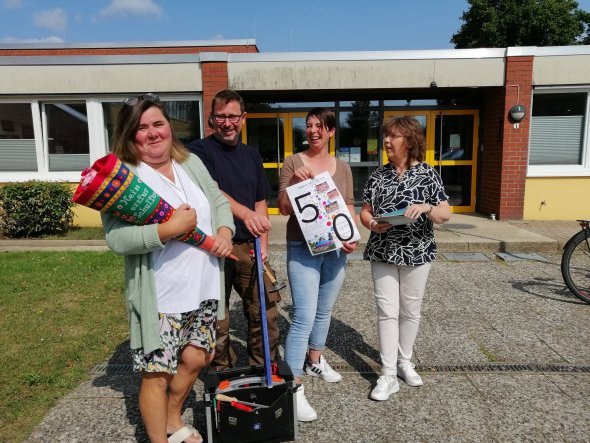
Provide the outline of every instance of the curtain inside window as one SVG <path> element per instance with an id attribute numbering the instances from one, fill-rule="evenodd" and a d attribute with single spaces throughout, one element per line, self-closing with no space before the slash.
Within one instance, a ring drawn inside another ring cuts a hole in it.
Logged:
<path id="1" fill-rule="evenodd" d="M 572 116 L 533 116 L 531 119 L 531 132 L 529 165 L 580 165 L 582 158 L 582 148 L 584 119 L 584 115 L 574 115 Z"/>

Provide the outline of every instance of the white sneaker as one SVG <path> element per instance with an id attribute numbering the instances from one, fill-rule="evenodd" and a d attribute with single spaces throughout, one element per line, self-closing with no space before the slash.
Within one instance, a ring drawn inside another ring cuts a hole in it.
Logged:
<path id="1" fill-rule="evenodd" d="M 417 387 L 423 385 L 423 382 L 420 376 L 415 370 L 415 365 L 411 363 L 406 363 L 402 364 L 397 364 L 398 377 L 402 378 L 409 386 Z"/>
<path id="2" fill-rule="evenodd" d="M 325 359 L 323 355 L 320 355 L 319 363 L 314 363 L 306 359 L 304 371 L 308 375 L 322 378 L 325 382 L 338 382 L 342 380 L 342 376 L 331 367 Z"/>
<path id="3" fill-rule="evenodd" d="M 296 399 L 297 419 L 298 421 L 307 422 L 313 421 L 317 419 L 317 414 L 315 410 L 311 406 L 307 400 L 304 393 L 304 386 L 300 385 L 296 392 Z"/>
<path id="4" fill-rule="evenodd" d="M 400 387 L 396 377 L 394 376 L 389 376 L 383 375 L 378 378 L 377 384 L 370 394 L 370 398 L 375 400 L 382 401 L 388 400 L 391 394 L 397 393 L 399 391 Z"/>

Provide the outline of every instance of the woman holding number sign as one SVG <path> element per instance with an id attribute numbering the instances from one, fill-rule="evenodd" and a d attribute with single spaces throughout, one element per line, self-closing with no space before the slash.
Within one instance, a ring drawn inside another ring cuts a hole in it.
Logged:
<path id="1" fill-rule="evenodd" d="M 399 391 L 398 375 L 410 386 L 421 386 L 423 383 L 410 360 L 419 325 L 422 300 L 432 262 L 436 256 L 436 247 L 432 223 L 444 223 L 450 219 L 451 212 L 441 178 L 435 169 L 424 163 L 426 145 L 423 130 L 416 119 L 409 117 L 395 117 L 384 122 L 383 131 L 385 148 L 389 163 L 375 170 L 368 179 L 363 196 L 364 203 L 360 215 L 361 221 L 371 232 L 363 257 L 371 262 L 377 308 L 382 374 L 370 395 L 373 400 L 387 400 L 390 395 Z M 409 223 L 397 225 L 393 217 L 389 220 L 395 225 L 373 218 L 401 210 Z"/>
<path id="2" fill-rule="evenodd" d="M 357 242 L 344 242 L 341 249 L 313 256 L 309 250 L 295 213 L 286 191 L 287 187 L 309 179 L 320 173 L 329 172 L 337 188 L 344 200 L 352 217 L 351 223 L 355 223 L 352 173 L 348 164 L 329 154 L 329 142 L 335 133 L 336 122 L 334 113 L 327 108 L 313 108 L 306 117 L 306 134 L 309 145 L 308 149 L 285 159 L 280 178 L 279 203 L 281 214 L 290 216 L 287 225 L 287 258 L 288 274 L 293 303 L 292 321 L 285 344 L 285 358 L 293 373 L 298 387 L 297 394 L 297 417 L 299 421 L 312 421 L 317 418 L 317 414 L 307 401 L 301 379 L 303 372 L 311 376 L 319 377 L 328 382 L 337 382 L 342 379 L 341 375 L 332 369 L 322 354 L 325 348 L 325 344 L 331 320 L 331 312 L 344 280 L 347 254 L 355 250 Z"/>

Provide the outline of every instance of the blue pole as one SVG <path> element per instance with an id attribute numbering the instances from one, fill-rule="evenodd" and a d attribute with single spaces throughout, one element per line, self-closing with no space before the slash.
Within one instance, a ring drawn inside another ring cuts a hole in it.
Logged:
<path id="1" fill-rule="evenodd" d="M 262 329 L 263 348 L 264 356 L 264 361 L 267 387 L 272 387 L 272 379 L 271 370 L 270 353 L 268 339 L 268 331 L 266 311 L 265 293 L 265 289 L 263 273 L 263 264 L 261 255 L 260 238 L 256 237 L 255 243 L 256 268 L 258 276 L 257 280 L 258 284 Z"/>

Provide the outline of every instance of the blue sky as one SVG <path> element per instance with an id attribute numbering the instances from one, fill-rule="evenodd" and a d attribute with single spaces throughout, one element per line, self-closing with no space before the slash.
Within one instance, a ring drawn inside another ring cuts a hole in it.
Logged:
<path id="1" fill-rule="evenodd" d="M 240 0 L 0 0 L 0 44 L 15 43 L 74 42 L 123 42 L 226 39 L 255 39 L 260 52 L 393 50 L 416 49 L 451 49 L 450 37 L 461 27 L 460 18 L 468 3 L 463 0 Z M 580 7 L 590 11 L 590 0 L 579 0 Z"/>

